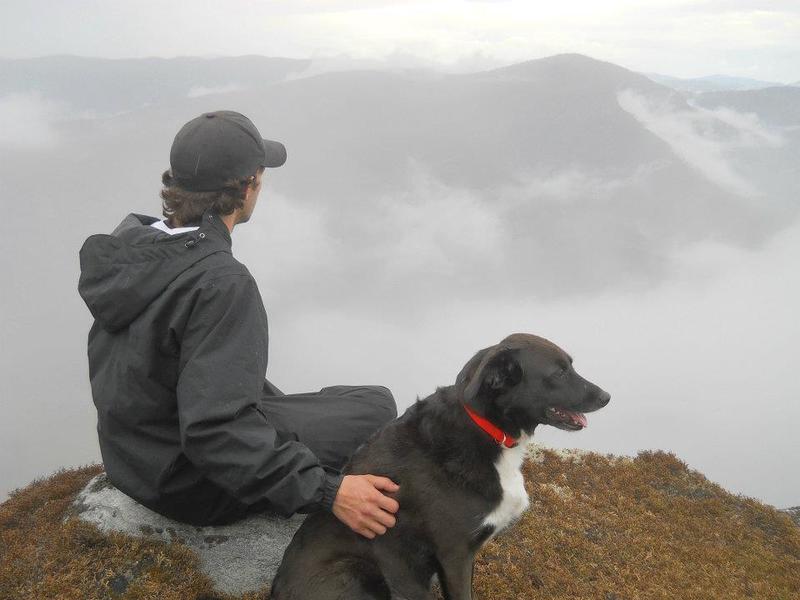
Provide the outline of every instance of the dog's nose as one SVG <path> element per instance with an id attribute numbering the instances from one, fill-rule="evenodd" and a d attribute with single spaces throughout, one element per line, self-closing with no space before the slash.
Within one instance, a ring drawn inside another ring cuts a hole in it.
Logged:
<path id="1" fill-rule="evenodd" d="M 602 407 L 606 406 L 609 402 L 611 397 L 609 393 L 601 390 L 601 392 L 598 400 L 601 407 Z"/>

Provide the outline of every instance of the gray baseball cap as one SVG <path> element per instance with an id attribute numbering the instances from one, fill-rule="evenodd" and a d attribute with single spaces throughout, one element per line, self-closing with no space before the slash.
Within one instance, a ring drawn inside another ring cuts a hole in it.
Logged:
<path id="1" fill-rule="evenodd" d="M 264 139 L 250 119 L 240 113 L 226 110 L 203 113 L 184 125 L 174 139 L 170 154 L 170 164 L 173 176 L 183 188 L 193 191 L 214 191 L 223 188 L 227 179 L 241 179 L 254 175 L 259 166 L 275 168 L 283 165 L 287 156 L 285 147 L 280 142 Z"/>

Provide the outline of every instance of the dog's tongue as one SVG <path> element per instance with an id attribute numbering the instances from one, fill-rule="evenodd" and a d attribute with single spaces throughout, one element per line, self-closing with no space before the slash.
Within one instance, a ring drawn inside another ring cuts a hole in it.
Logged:
<path id="1" fill-rule="evenodd" d="M 572 421 L 572 422 L 585 428 L 588 424 L 587 420 L 584 414 L 576 411 L 562 410 Z"/>

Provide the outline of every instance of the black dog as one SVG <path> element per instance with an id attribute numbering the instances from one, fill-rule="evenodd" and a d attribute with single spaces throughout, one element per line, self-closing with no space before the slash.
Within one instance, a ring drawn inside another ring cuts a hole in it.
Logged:
<path id="1" fill-rule="evenodd" d="M 539 423 L 577 431 L 587 426 L 583 412 L 595 411 L 609 403 L 610 395 L 574 372 L 570 356 L 546 339 L 526 334 L 513 334 L 495 346 L 479 351 L 464 367 L 453 386 L 442 388 L 414 405 L 361 446 L 344 469 L 346 473 L 383 475 L 401 485 L 396 497 L 400 505 L 396 526 L 371 541 L 353 532 L 331 513 L 316 513 L 307 518 L 290 543 L 274 581 L 271 594 L 272 600 L 420 600 L 432 598 L 430 586 L 436 572 L 447 600 L 469 600 L 472 596 L 473 556 L 486 541 L 518 518 L 529 505 L 521 470 L 528 441 Z"/>

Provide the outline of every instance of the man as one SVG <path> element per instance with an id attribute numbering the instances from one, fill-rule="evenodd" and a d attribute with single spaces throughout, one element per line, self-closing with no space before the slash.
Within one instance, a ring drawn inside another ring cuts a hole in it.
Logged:
<path id="1" fill-rule="evenodd" d="M 399 487 L 389 479 L 370 475 L 343 476 L 338 472 L 357 446 L 397 413 L 390 391 L 382 386 L 333 386 L 311 394 L 284 395 L 264 378 L 267 365 L 267 317 L 253 276 L 231 255 L 231 232 L 251 217 L 260 193 L 264 169 L 282 166 L 287 154 L 281 143 L 264 139 L 248 118 L 231 110 L 203 114 L 184 125 L 175 138 L 170 155 L 170 170 L 162 174 L 164 221 L 132 213 L 109 235 L 90 236 L 81 248 L 79 292 L 96 319 L 89 334 L 88 353 L 92 394 L 98 413 L 98 435 L 106 473 L 114 485 L 149 508 L 174 519 L 200 525 L 229 523 L 253 512 L 266 510 L 284 514 L 330 510 L 353 530 L 370 539 L 393 526 L 398 505 L 391 496 Z"/>

